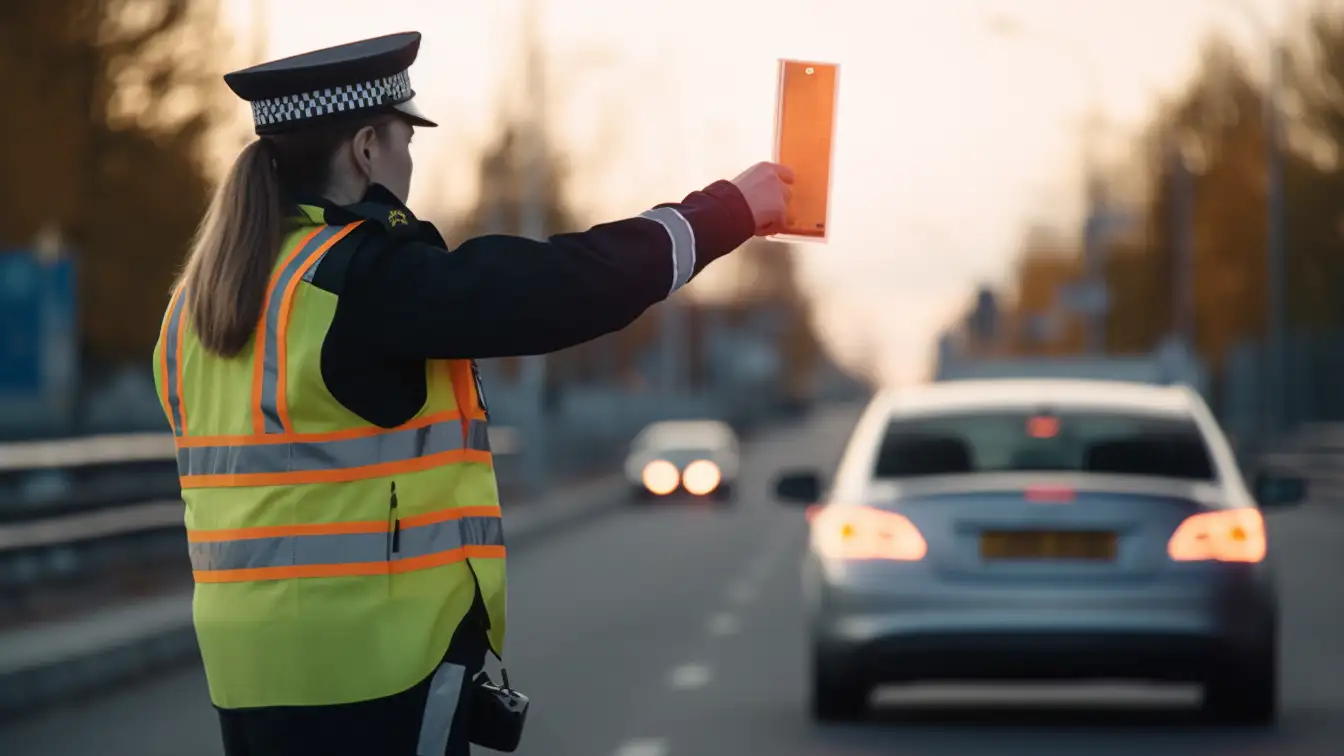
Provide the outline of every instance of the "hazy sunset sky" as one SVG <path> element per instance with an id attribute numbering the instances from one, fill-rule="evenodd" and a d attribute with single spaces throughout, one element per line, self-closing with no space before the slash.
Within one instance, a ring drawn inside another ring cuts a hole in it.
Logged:
<path id="1" fill-rule="evenodd" d="M 1102 105 L 1118 136 L 1144 122 L 1155 93 L 1175 91 L 1194 68 L 1200 41 L 1214 28 L 1232 35 L 1261 71 L 1267 46 L 1241 5 L 1249 6 L 1275 29 L 1305 10 L 1306 0 L 840 0 L 806 3 L 793 0 L 532 0 L 541 9 L 551 75 L 550 112 L 575 163 L 575 196 L 594 221 L 631 215 L 770 157 L 776 62 L 780 56 L 841 63 L 831 243 L 802 249 L 808 287 L 817 296 L 827 339 L 840 359 L 875 349 L 889 383 L 919 379 L 928 367 L 933 337 L 979 281 L 1003 279 L 1023 228 L 1034 221 L 1077 222 L 1082 120 L 1097 76 Z M 253 63 L 250 37 L 255 7 L 266 6 L 265 56 L 279 57 L 369 36 L 415 29 L 425 34 L 421 54 L 411 73 L 421 106 L 445 127 L 418 133 L 414 147 L 418 170 L 411 201 L 465 204 L 473 193 L 473 155 L 487 138 L 504 96 L 522 97 L 514 80 L 520 0 L 271 0 L 222 0 L 238 38 L 236 65 Z M 1020 34 L 996 34 L 991 21 L 1002 16 L 1016 20 Z"/>

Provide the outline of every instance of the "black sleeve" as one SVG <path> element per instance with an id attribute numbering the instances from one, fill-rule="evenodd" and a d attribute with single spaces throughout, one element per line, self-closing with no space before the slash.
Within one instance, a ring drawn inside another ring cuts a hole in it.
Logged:
<path id="1" fill-rule="evenodd" d="M 752 215 L 740 192 L 730 182 L 719 182 L 687 196 L 681 203 L 661 205 L 637 217 L 600 225 L 584 232 L 552 236 L 546 241 L 499 235 L 477 237 L 451 251 L 420 241 L 390 241 L 375 234 L 351 253 L 340 303 L 344 322 L 360 332 L 360 340 L 377 346 L 395 357 L 411 359 L 494 358 L 548 353 L 574 346 L 627 326 L 652 305 L 664 299 L 711 262 L 740 246 L 754 234 Z"/>

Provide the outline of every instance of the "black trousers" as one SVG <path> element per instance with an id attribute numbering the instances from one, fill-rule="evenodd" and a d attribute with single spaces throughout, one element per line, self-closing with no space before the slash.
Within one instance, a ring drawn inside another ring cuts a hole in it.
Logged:
<path id="1" fill-rule="evenodd" d="M 488 647 L 483 628 L 471 620 L 472 611 L 459 628 L 441 664 L 434 673 L 409 690 L 381 699 L 329 706 L 268 707 L 245 709 L 218 709 L 225 756 L 470 756 L 468 729 L 473 678 L 482 670 Z"/>

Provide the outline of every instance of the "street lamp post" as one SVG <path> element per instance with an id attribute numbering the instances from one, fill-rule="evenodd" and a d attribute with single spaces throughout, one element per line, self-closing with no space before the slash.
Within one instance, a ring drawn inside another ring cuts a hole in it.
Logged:
<path id="1" fill-rule="evenodd" d="M 545 138 L 546 110 L 546 76 L 541 59 L 540 40 L 542 0 L 523 0 L 521 7 L 521 37 L 528 122 L 524 125 L 523 144 L 524 149 L 521 235 L 536 240 L 545 240 L 548 181 Z M 547 357 L 543 354 L 524 356 L 522 367 L 522 382 L 526 406 L 525 426 L 527 435 L 522 454 L 524 485 L 532 495 L 544 491 L 548 476 L 548 456 L 545 397 L 547 378 Z"/>
<path id="2" fill-rule="evenodd" d="M 1267 222 L 1266 245 L 1267 304 L 1266 355 L 1268 366 L 1265 377 L 1263 406 L 1265 430 L 1272 432 L 1284 430 L 1287 424 L 1285 393 L 1287 384 L 1286 311 L 1286 282 L 1287 274 L 1285 229 L 1283 115 L 1282 99 L 1287 41 L 1248 0 L 1233 0 L 1235 4 L 1261 35 L 1268 49 L 1266 91 L 1262 100 L 1262 114 L 1266 139 L 1266 208 Z"/>
<path id="3" fill-rule="evenodd" d="M 1083 151 L 1083 176 L 1086 207 L 1084 226 L 1084 276 L 1089 310 L 1085 335 L 1087 353 L 1098 354 L 1105 352 L 1106 324 L 1106 296 L 1095 302 L 1091 295 L 1097 292 L 1106 293 L 1105 284 L 1103 210 L 1106 202 L 1104 185 L 1099 168 L 1100 160 L 1098 142 L 1106 121 L 1101 95 L 1103 90 L 1100 72 L 1095 60 L 1087 50 L 1067 39 L 1050 36 L 1040 38 L 1051 44 L 1054 49 L 1075 61 L 1085 78 L 1088 101 L 1087 121 L 1084 132 Z M 989 27 L 992 32 L 1005 36 L 1022 36 L 1025 30 L 1022 24 L 1010 17 L 990 18 Z"/>
<path id="4" fill-rule="evenodd" d="M 1269 84 L 1265 98 L 1265 111 L 1267 151 L 1267 271 L 1268 347 L 1271 377 L 1268 382 L 1269 396 L 1267 406 L 1269 431 L 1285 430 L 1288 420 L 1285 399 L 1288 379 L 1286 294 L 1287 270 L 1285 235 L 1285 214 L 1283 164 L 1281 89 L 1284 51 L 1282 44 L 1276 40 L 1272 44 Z"/>

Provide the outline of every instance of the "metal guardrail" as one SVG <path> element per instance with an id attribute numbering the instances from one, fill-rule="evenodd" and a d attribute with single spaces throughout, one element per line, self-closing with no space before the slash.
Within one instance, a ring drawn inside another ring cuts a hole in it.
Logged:
<path id="1" fill-rule="evenodd" d="M 61 469 L 107 464 L 121 464 L 143 462 L 176 461 L 176 453 L 172 435 L 168 433 L 140 433 L 93 436 L 88 437 L 0 444 L 0 473 Z M 509 454 L 516 453 L 521 441 L 512 427 L 490 427 L 490 439 L 492 448 L 496 454 Z"/>
<path id="2" fill-rule="evenodd" d="M 72 587 L 103 579 L 115 584 L 121 576 L 165 568 L 187 569 L 184 520 L 172 435 L 165 433 L 100 436 L 66 440 L 0 444 L 0 620 L 9 607 L 21 612 L 23 606 L 48 594 L 51 587 L 69 583 Z M 550 435 L 545 453 L 549 464 L 570 473 L 607 468 L 624 452 L 625 438 L 593 438 L 585 431 L 582 442 L 563 433 Z M 521 435 L 511 426 L 490 428 L 490 442 L 501 466 L 501 482 L 516 476 L 510 470 L 524 450 Z"/>
<path id="3" fill-rule="evenodd" d="M 139 433 L 0 444 L 0 472 L 31 471 L 81 467 L 95 465 L 155 461 L 174 461 L 176 456 L 172 434 L 167 433 Z"/>
<path id="4" fill-rule="evenodd" d="M 5 584 L 3 563 L 19 552 L 40 551 L 154 531 L 181 529 L 184 523 L 172 436 L 166 433 L 102 436 L 54 441 L 0 444 L 0 585 Z M 519 452 L 522 443 L 513 427 L 491 428 L 491 445 L 497 455 L 511 455 Z"/>

